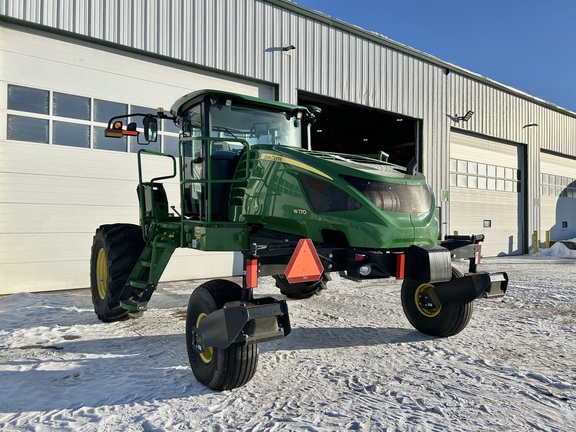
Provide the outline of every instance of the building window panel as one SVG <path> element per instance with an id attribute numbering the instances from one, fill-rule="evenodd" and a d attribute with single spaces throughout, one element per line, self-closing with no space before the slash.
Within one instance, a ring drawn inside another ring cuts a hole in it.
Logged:
<path id="1" fill-rule="evenodd" d="M 94 120 L 97 122 L 107 123 L 113 117 L 127 114 L 127 105 L 125 104 L 102 100 L 94 99 Z"/>
<path id="2" fill-rule="evenodd" d="M 127 146 L 127 142 L 125 138 L 110 138 L 105 136 L 105 127 L 94 127 L 93 146 L 94 149 L 108 150 L 126 152 Z"/>
<path id="3" fill-rule="evenodd" d="M 175 124 L 173 120 L 165 119 L 163 121 L 164 127 L 163 131 L 171 133 L 179 134 L 180 130 L 178 125 Z"/>
<path id="4" fill-rule="evenodd" d="M 90 111 L 91 105 L 90 98 L 78 96 L 62 93 L 54 92 L 53 97 L 53 115 L 57 116 L 83 120 L 90 120 Z"/>
<path id="5" fill-rule="evenodd" d="M 131 105 L 130 112 L 132 114 L 150 114 L 155 115 L 157 114 L 157 110 L 153 108 L 140 106 L 136 105 Z"/>
<path id="6" fill-rule="evenodd" d="M 138 151 L 143 149 L 158 152 L 160 152 L 160 143 L 159 141 L 155 142 L 150 142 L 149 144 L 143 143 L 145 144 L 139 144 L 136 137 L 130 137 L 129 141 L 130 147 L 130 151 L 134 153 L 137 153 Z"/>
<path id="7" fill-rule="evenodd" d="M 157 110 L 153 108 L 140 106 L 136 105 L 130 105 L 130 114 L 144 114 L 157 115 Z M 143 125 L 142 123 L 143 117 L 135 117 L 125 120 L 128 122 L 135 122 L 140 131 Z M 158 121 L 158 131 L 161 131 L 162 122 Z"/>
<path id="8" fill-rule="evenodd" d="M 163 138 L 163 152 L 174 156 L 177 157 L 179 156 L 179 137 L 165 135 Z M 451 174 L 451 178 L 452 180 L 452 176 Z"/>
<path id="9" fill-rule="evenodd" d="M 40 143 L 49 143 L 49 121 L 46 119 L 33 118 L 13 115 L 7 115 L 7 139 L 11 140 L 37 142 Z"/>
<path id="10" fill-rule="evenodd" d="M 48 91 L 26 87 L 8 85 L 8 109 L 48 115 L 49 113 L 49 101 L 50 95 Z"/>
<path id="11" fill-rule="evenodd" d="M 53 144 L 63 145 L 77 147 L 89 148 L 90 144 L 90 127 L 86 125 L 57 121 L 54 121 L 53 126 L 53 138 L 52 140 Z"/>
<path id="12" fill-rule="evenodd" d="M 478 175 L 485 176 L 487 175 L 487 168 L 486 164 L 480 163 L 478 163 Z"/>

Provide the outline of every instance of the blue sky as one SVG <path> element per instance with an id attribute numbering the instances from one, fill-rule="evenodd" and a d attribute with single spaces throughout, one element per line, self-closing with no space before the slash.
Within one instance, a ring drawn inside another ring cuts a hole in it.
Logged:
<path id="1" fill-rule="evenodd" d="M 377 32 L 394 40 L 542 99 L 576 112 L 576 0 L 354 0 L 294 0 L 298 4 L 371 31 Z"/>

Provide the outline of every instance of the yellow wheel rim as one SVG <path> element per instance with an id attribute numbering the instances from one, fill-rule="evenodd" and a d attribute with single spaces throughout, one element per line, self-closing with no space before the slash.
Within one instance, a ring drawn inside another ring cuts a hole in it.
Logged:
<path id="1" fill-rule="evenodd" d="M 204 351 L 199 354 L 199 355 L 203 362 L 207 364 L 210 363 L 213 357 L 214 349 L 213 347 L 207 347 Z M 196 323 L 196 328 L 198 328 L 200 323 L 203 319 L 207 317 L 208 316 L 204 313 L 200 313 L 197 318 Z"/>
<path id="2" fill-rule="evenodd" d="M 424 316 L 428 318 L 432 318 L 438 315 L 442 308 L 441 306 L 430 309 L 431 308 L 425 308 L 421 307 L 420 300 L 420 296 L 426 293 L 431 290 L 434 286 L 428 283 L 424 283 L 419 286 L 416 290 L 414 295 L 414 299 L 416 307 L 420 313 Z"/>
<path id="3" fill-rule="evenodd" d="M 108 273 L 107 268 L 107 261 L 105 249 L 101 248 L 98 253 L 96 264 L 96 280 L 98 292 L 100 299 L 104 300 L 106 296 L 107 288 Z"/>

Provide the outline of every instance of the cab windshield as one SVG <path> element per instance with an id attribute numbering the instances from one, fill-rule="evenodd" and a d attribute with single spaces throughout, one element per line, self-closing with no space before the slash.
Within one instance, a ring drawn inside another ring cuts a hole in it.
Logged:
<path id="1" fill-rule="evenodd" d="M 241 139 L 245 140 L 250 144 L 278 145 L 294 147 L 302 147 L 302 121 L 298 119 L 290 112 L 269 111 L 243 106 L 231 106 L 216 104 L 211 107 L 210 116 L 210 136 L 220 138 Z"/>

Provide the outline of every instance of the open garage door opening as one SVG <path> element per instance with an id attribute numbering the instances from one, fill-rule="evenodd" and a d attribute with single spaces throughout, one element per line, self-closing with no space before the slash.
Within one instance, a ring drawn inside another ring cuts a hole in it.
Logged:
<path id="1" fill-rule="evenodd" d="M 323 109 L 317 121 L 311 128 L 313 150 L 364 155 L 375 155 L 382 151 L 388 154 L 390 163 L 407 166 L 414 156 L 419 163 L 419 158 L 420 126 L 419 121 L 412 118 L 401 116 L 381 110 L 299 91 L 298 105 L 313 105 Z"/>

